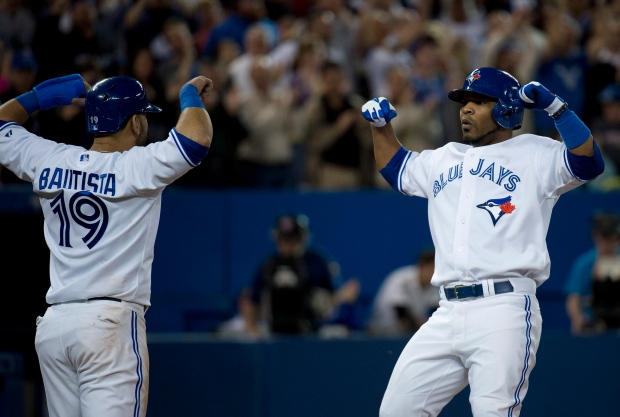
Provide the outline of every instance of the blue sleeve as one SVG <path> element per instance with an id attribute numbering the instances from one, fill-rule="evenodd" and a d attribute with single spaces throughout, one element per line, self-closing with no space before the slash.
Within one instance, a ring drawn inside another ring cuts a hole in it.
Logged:
<path id="1" fill-rule="evenodd" d="M 408 155 L 408 151 L 402 146 L 396 153 L 385 167 L 379 171 L 382 176 L 395 191 L 400 191 L 398 186 L 399 182 L 399 174 L 404 161 Z"/>
<path id="2" fill-rule="evenodd" d="M 578 257 L 574 262 L 570 270 L 568 278 L 565 284 L 565 295 L 578 294 L 582 296 L 587 296 L 591 294 L 592 274 L 596 256 L 596 250 L 592 250 Z"/>
<path id="3" fill-rule="evenodd" d="M 210 148 L 202 145 L 188 138 L 176 131 L 176 129 L 173 129 L 174 134 L 172 136 L 177 140 L 177 144 L 187 160 L 190 165 L 194 166 L 199 165 L 201 161 L 205 158 L 208 153 Z"/>
<path id="4" fill-rule="evenodd" d="M 588 156 L 582 156 L 576 155 L 568 151 L 566 151 L 569 168 L 574 176 L 580 180 L 587 181 L 591 180 L 603 173 L 605 165 L 602 155 L 596 141 L 594 143 L 594 155 L 590 157 Z"/>

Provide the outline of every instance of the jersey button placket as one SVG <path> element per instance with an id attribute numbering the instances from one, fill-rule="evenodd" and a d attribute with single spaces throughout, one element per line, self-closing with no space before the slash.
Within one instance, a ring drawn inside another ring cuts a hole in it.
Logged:
<path id="1" fill-rule="evenodd" d="M 468 262 L 468 244 L 470 232 L 469 221 L 473 204 L 473 196 L 475 192 L 475 178 L 469 173 L 475 162 L 469 153 L 463 162 L 463 168 L 461 186 L 457 211 L 456 212 L 453 250 L 456 270 L 459 271 L 461 278 L 467 278 Z"/>

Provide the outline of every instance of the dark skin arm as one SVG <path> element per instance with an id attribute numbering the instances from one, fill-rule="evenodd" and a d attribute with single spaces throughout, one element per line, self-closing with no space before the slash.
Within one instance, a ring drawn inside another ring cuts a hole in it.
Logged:
<path id="1" fill-rule="evenodd" d="M 389 123 L 382 127 L 375 127 L 371 122 L 370 124 L 372 133 L 374 150 L 376 164 L 379 170 L 384 168 L 402 146 L 395 134 L 392 127 Z"/>
<path id="2" fill-rule="evenodd" d="M 586 156 L 590 157 L 594 155 L 594 141 L 593 136 L 590 136 L 587 141 L 578 147 L 573 149 L 571 149 L 567 150 L 573 154 L 580 156 Z"/>
<path id="3" fill-rule="evenodd" d="M 12 99 L 0 106 L 0 120 L 7 122 L 14 122 L 18 124 L 22 125 L 28 120 L 29 116 L 27 112 L 23 106 L 15 99 Z"/>

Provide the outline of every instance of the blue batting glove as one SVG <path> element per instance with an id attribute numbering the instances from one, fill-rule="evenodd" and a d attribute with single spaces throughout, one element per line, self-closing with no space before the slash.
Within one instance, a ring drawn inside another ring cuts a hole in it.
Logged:
<path id="1" fill-rule="evenodd" d="M 387 99 L 383 97 L 374 98 L 363 105 L 361 111 L 363 117 L 377 127 L 383 127 L 398 115 L 395 109 Z"/>
<path id="2" fill-rule="evenodd" d="M 59 106 L 71 105 L 73 98 L 85 97 L 86 93 L 82 77 L 78 73 L 47 80 L 39 84 L 33 88 L 38 98 L 41 110 L 45 110 Z"/>
<path id="3" fill-rule="evenodd" d="M 527 84 L 519 89 L 519 97 L 523 102 L 525 107 L 529 109 L 542 110 L 547 111 L 549 115 L 554 115 L 564 104 L 566 102 L 556 95 L 550 92 L 546 87 L 535 81 L 534 81 Z"/>

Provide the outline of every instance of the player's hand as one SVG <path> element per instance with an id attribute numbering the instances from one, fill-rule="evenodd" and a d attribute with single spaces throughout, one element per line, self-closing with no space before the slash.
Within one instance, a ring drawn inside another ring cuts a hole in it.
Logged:
<path id="1" fill-rule="evenodd" d="M 519 97 L 524 104 L 525 108 L 548 111 L 549 115 L 554 114 L 564 105 L 565 101 L 556 95 L 552 93 L 545 87 L 541 84 L 535 81 L 532 81 L 519 89 Z"/>
<path id="2" fill-rule="evenodd" d="M 198 91 L 199 95 L 204 99 L 210 92 L 213 88 L 213 81 L 205 76 L 197 76 L 187 83 L 194 85 Z"/>
<path id="3" fill-rule="evenodd" d="M 395 109 L 387 99 L 383 97 L 374 98 L 363 105 L 361 111 L 363 117 L 377 127 L 383 127 L 398 115 Z"/>
<path id="4" fill-rule="evenodd" d="M 79 98 L 74 98 L 71 100 L 71 104 L 77 105 L 81 107 L 84 107 L 85 105 L 85 97 L 77 97 Z M 91 89 L 91 85 L 85 81 L 83 81 L 84 87 L 86 92 L 87 92 Z"/>

